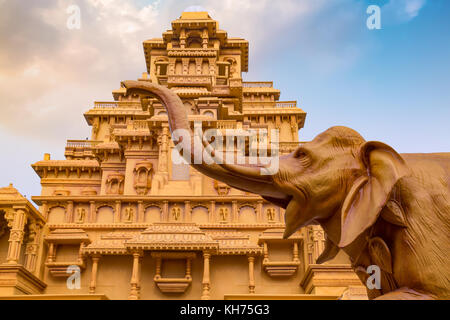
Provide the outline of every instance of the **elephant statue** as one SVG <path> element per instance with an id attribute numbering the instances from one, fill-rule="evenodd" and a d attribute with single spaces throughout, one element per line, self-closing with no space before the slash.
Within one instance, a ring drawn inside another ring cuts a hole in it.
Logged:
<path id="1" fill-rule="evenodd" d="M 319 224 L 326 234 L 326 247 L 316 263 L 322 263 L 333 258 L 341 249 L 349 256 L 352 267 L 364 284 L 369 277 L 367 267 L 376 265 L 380 271 L 380 285 L 367 290 L 369 299 L 450 299 L 450 197 L 449 182 L 450 153 L 420 154 L 399 154 L 391 147 L 381 142 L 364 140 L 362 136 L 350 128 L 337 126 L 329 129 L 315 137 L 312 141 L 300 144 L 294 152 L 279 157 L 279 170 L 272 175 L 261 175 L 261 165 L 243 165 L 208 163 L 204 162 L 191 164 L 195 169 L 212 178 L 223 182 L 236 189 L 261 195 L 266 200 L 286 209 L 285 214 L 286 227 L 284 237 L 288 237 L 301 227 Z M 186 129 L 192 134 L 185 108 L 177 94 L 162 86 L 142 81 L 125 81 L 121 84 L 126 88 L 128 93 L 157 97 L 167 109 L 170 128 L 172 132 L 177 129 Z M 186 158 L 192 159 L 193 154 L 182 154 Z M 204 140 L 199 147 L 207 148 Z"/>

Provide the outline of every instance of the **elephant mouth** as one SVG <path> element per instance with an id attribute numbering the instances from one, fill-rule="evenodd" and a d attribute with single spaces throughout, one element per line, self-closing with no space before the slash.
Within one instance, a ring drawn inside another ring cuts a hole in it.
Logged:
<path id="1" fill-rule="evenodd" d="M 286 226 L 283 238 L 287 239 L 301 227 L 309 224 L 310 222 L 306 215 L 302 213 L 307 202 L 307 193 L 299 186 L 295 185 L 291 182 L 287 182 L 279 176 L 261 176 L 260 171 L 261 167 L 225 164 L 219 165 L 226 170 L 230 174 L 237 177 L 243 181 L 248 181 L 248 191 L 260 194 L 266 200 L 285 209 L 285 224 Z"/>
<path id="2" fill-rule="evenodd" d="M 300 228 L 308 224 L 309 221 L 304 213 L 302 214 L 303 210 L 304 212 L 307 197 L 305 192 L 300 188 L 292 186 L 291 195 L 288 196 L 287 204 L 285 208 L 285 231 L 283 235 L 284 240 L 288 238 Z"/>

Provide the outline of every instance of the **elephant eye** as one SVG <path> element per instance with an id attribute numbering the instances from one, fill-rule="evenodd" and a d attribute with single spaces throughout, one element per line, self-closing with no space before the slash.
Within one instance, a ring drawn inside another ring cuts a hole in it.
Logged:
<path id="1" fill-rule="evenodd" d="M 307 155 L 307 153 L 302 149 L 300 148 L 296 150 L 294 154 L 294 158 L 299 158 L 306 157 Z"/>
<path id="2" fill-rule="evenodd" d="M 309 155 L 307 151 L 301 148 L 300 148 L 296 150 L 294 154 L 294 158 L 298 159 L 305 167 L 309 165 L 311 160 Z"/>

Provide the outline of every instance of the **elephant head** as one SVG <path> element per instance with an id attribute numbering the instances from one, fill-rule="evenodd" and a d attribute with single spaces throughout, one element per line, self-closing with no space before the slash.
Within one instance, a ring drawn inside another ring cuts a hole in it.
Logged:
<path id="1" fill-rule="evenodd" d="M 207 163 L 192 164 L 197 170 L 214 179 L 222 181 L 235 188 L 260 195 L 267 200 L 286 209 L 285 215 L 286 227 L 284 238 L 288 237 L 301 227 L 313 224 L 325 225 L 331 220 L 339 222 L 328 227 L 327 235 L 332 242 L 340 247 L 346 247 L 353 242 L 376 221 L 382 209 L 386 204 L 397 181 L 406 174 L 407 168 L 401 156 L 389 146 L 379 142 L 367 142 L 354 130 L 344 127 L 332 127 L 319 135 L 309 142 L 301 144 L 293 153 L 279 157 L 279 170 L 272 175 L 260 175 L 262 166 Z M 176 93 L 166 88 L 152 83 L 139 81 L 123 81 L 123 86 L 131 93 L 158 97 L 167 109 L 171 131 L 182 129 L 188 130 L 192 134 L 185 107 Z M 183 156 L 192 159 L 193 153 Z M 204 142 L 199 145 L 206 147 Z"/>

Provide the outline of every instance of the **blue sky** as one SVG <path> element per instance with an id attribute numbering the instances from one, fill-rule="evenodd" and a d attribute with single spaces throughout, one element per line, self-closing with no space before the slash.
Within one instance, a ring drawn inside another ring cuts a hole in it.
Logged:
<path id="1" fill-rule="evenodd" d="M 281 91 L 281 100 L 298 100 L 300 107 L 307 112 L 305 128 L 300 131 L 300 140 L 309 140 L 332 125 L 346 125 L 359 131 L 365 139 L 383 141 L 401 152 L 450 152 L 450 0 L 306 0 L 256 1 L 236 0 L 216 1 L 196 0 L 125 1 L 113 0 L 50 0 L 29 2 L 0 0 L 0 39 L 4 45 L 0 49 L 0 146 L 4 156 L 0 158 L 0 186 L 13 182 L 26 197 L 40 194 L 39 179 L 30 166 L 49 151 L 54 159 L 62 159 L 66 139 L 84 139 L 91 134 L 82 115 L 97 100 L 111 100 L 111 90 L 118 88 L 121 80 L 137 78 L 145 69 L 142 40 L 160 36 L 187 6 L 198 5 L 203 6 L 230 36 L 246 38 L 250 43 L 249 73 L 243 75 L 245 80 L 272 80 Z M 366 26 L 366 8 L 372 4 L 381 6 L 381 30 L 368 30 Z M 80 5 L 82 28 L 75 31 L 66 29 L 68 4 Z"/>

